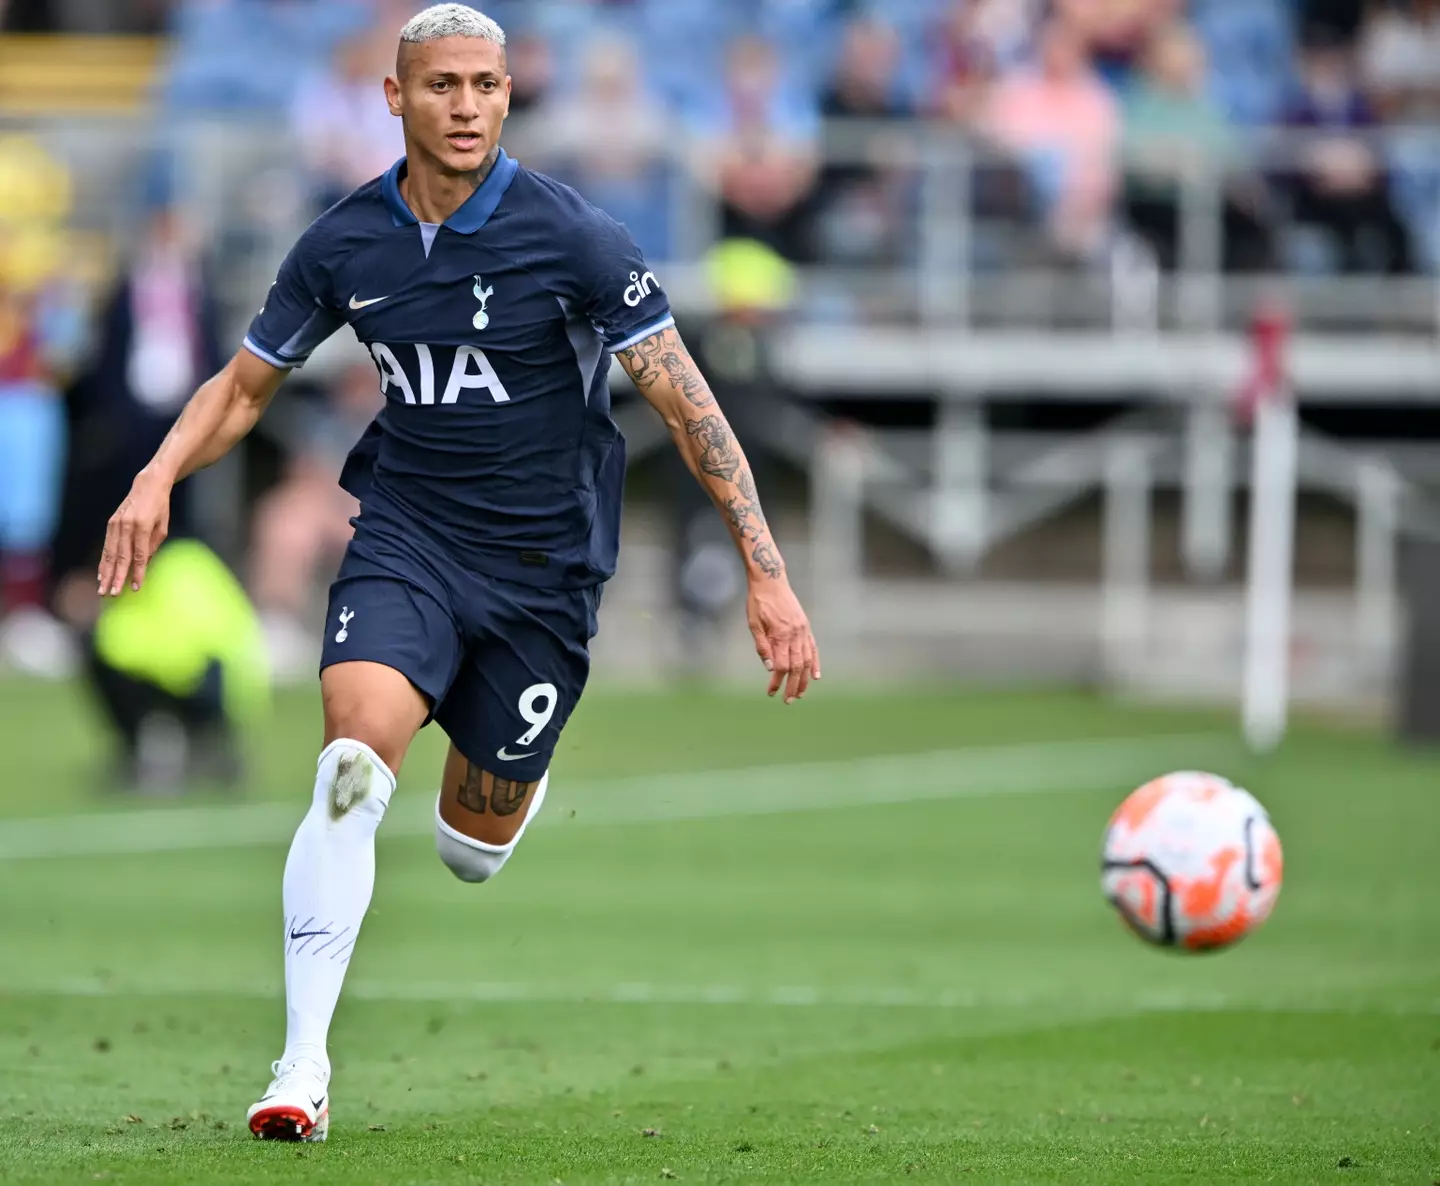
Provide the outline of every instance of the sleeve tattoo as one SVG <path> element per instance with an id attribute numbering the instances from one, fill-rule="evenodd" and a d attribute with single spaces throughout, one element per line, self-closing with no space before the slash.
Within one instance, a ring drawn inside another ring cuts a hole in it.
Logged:
<path id="1" fill-rule="evenodd" d="M 747 469 L 739 474 L 736 480 L 736 494 L 726 499 L 723 508 L 732 527 L 741 538 L 748 541 L 759 542 L 769 529 L 759 502 L 753 478 Z"/>
<path id="2" fill-rule="evenodd" d="M 784 569 L 759 502 L 753 475 L 707 383 L 676 331 L 672 327 L 620 352 L 621 361 L 638 389 L 648 396 L 662 381 L 682 397 L 700 415 L 682 417 L 686 441 L 701 473 L 707 480 L 705 485 L 743 547 L 749 548 L 751 560 L 772 579 L 782 576 Z"/>
<path id="3" fill-rule="evenodd" d="M 702 472 L 732 483 L 736 480 L 740 465 L 733 436 L 726 422 L 719 415 L 709 414 L 697 420 L 686 419 L 685 424 L 687 435 L 696 439 L 701 451 L 697 461 Z"/>
<path id="4" fill-rule="evenodd" d="M 709 386 L 674 329 L 668 329 L 620 352 L 621 357 L 637 386 L 643 391 L 650 391 L 663 375 L 696 409 L 713 406 L 715 401 Z"/>

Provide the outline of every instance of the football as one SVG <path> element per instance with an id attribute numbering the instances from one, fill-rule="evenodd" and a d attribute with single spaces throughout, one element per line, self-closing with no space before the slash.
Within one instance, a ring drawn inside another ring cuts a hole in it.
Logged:
<path id="1" fill-rule="evenodd" d="M 1110 818 L 1103 838 L 1101 883 L 1106 898 L 1133 932 L 1149 943 L 1192 953 L 1229 947 L 1262 925 L 1273 909 L 1282 884 L 1283 862 L 1280 840 L 1264 808 L 1252 794 L 1217 775 L 1200 772 L 1172 772 L 1133 790 Z"/>

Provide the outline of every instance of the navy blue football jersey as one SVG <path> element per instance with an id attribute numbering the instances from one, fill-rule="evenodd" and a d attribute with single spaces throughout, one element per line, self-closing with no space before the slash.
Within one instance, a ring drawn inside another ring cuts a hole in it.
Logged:
<path id="1" fill-rule="evenodd" d="M 319 343 L 347 322 L 374 359 L 386 403 L 346 460 L 340 484 L 360 500 L 363 520 L 484 574 L 554 587 L 581 587 L 608 579 L 616 565 L 625 445 L 610 413 L 609 356 L 674 324 L 667 298 L 625 229 L 566 186 L 524 168 L 502 151 L 489 176 L 443 225 L 420 224 L 400 195 L 404 159 L 315 220 L 292 248 L 244 342 L 249 351 L 279 367 L 299 367 Z"/>

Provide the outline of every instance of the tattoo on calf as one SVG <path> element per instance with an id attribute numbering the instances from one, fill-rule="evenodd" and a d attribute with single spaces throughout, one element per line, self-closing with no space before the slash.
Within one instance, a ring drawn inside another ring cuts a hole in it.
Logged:
<path id="1" fill-rule="evenodd" d="M 520 782 L 495 776 L 492 783 L 491 806 L 495 815 L 504 817 L 512 815 L 522 806 L 531 789 L 536 784 L 529 782 Z"/>
<path id="2" fill-rule="evenodd" d="M 463 808 L 477 814 L 485 814 L 487 810 L 500 817 L 507 817 L 516 813 L 523 805 L 536 782 L 522 782 L 490 774 L 474 764 L 467 764 L 466 773 L 458 789 L 457 800 Z"/>
<path id="3" fill-rule="evenodd" d="M 461 806 L 474 813 L 483 814 L 488 808 L 483 786 L 484 774 L 482 769 L 472 764 L 467 764 L 466 772 L 458 792 L 457 799 Z"/>

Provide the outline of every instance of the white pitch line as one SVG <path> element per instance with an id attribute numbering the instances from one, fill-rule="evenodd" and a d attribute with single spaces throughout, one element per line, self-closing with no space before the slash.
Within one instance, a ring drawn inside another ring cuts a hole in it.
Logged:
<path id="1" fill-rule="evenodd" d="M 537 825 L 616 824 L 814 811 L 936 800 L 1108 789 L 1118 798 L 1138 782 L 1167 770 L 1229 759 L 1238 752 L 1232 739 L 1211 733 L 1024 743 L 662 775 L 556 784 L 552 807 L 536 819 Z M 296 802 L 156 808 L 0 822 L 0 862 L 77 856 L 137 854 L 278 844 L 288 840 L 306 809 L 298 797 Z M 433 797 L 409 794 L 394 801 L 379 836 L 389 839 L 429 835 L 433 829 Z"/>
<path id="2" fill-rule="evenodd" d="M 1005 991 L 947 990 L 888 987 L 825 988 L 803 985 L 759 987 L 728 984 L 693 985 L 632 982 L 599 985 L 508 982 L 389 982 L 357 980 L 346 985 L 345 998 L 376 1003 L 466 1003 L 722 1007 L 750 1007 L 962 1011 L 1005 1011 L 1040 1010 L 1060 1016 L 1094 1012 L 1117 1014 L 1250 1011 L 1272 1013 L 1379 1013 L 1392 1016 L 1440 1016 L 1440 1000 L 1401 1005 L 1344 998 L 1265 996 L 1180 990 L 1155 990 L 1130 995 L 1020 990 Z M 89 977 L 38 983 L 0 983 L 0 995 L 28 995 L 61 998 L 115 998 L 131 996 L 217 996 L 245 1000 L 281 1000 L 284 994 L 279 984 L 262 982 L 243 986 L 189 982 L 120 982 Z"/>

